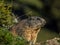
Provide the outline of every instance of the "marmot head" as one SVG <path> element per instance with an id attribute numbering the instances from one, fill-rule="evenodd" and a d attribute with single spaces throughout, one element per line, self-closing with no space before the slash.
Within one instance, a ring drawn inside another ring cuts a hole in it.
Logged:
<path id="1" fill-rule="evenodd" d="M 34 27 L 43 27 L 46 23 L 45 19 L 42 18 L 37 16 L 32 16 L 28 18 L 27 23 L 28 21 L 29 26 L 33 28 Z"/>

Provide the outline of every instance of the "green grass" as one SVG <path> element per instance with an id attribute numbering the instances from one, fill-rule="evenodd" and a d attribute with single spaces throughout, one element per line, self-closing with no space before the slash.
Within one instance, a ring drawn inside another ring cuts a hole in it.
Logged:
<path id="1" fill-rule="evenodd" d="M 18 0 L 21 2 L 25 4 L 29 4 L 37 7 L 38 8 L 42 8 L 43 6 L 43 5 L 42 1 L 36 0 Z"/>
<path id="2" fill-rule="evenodd" d="M 42 29 L 38 35 L 37 41 L 39 41 L 37 42 L 43 41 L 54 38 L 55 37 L 59 37 L 59 35 L 57 33 L 44 28 L 45 29 Z"/>

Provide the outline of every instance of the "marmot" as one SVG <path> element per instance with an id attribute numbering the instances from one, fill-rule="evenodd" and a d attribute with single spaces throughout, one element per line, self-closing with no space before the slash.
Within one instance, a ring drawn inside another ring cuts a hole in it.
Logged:
<path id="1" fill-rule="evenodd" d="M 12 27 L 10 31 L 11 31 L 13 35 L 17 35 L 21 36 L 28 41 L 30 45 L 31 45 L 35 44 L 37 37 L 38 34 L 41 29 L 41 27 L 43 27 L 44 26 L 46 22 L 45 19 L 42 18 L 38 16 L 32 16 L 26 19 L 21 20 L 19 23 Z"/>

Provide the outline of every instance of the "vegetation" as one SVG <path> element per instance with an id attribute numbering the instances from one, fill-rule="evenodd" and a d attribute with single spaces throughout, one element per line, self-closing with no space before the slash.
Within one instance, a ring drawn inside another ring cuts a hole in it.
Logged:
<path id="1" fill-rule="evenodd" d="M 12 32 L 9 32 L 7 28 L 4 28 L 0 27 L 0 45 L 25 45 L 25 41 L 22 37 L 16 36 L 14 36 L 10 33 Z"/>
<path id="2" fill-rule="evenodd" d="M 4 1 L 6 0 L 0 0 L 0 45 L 25 45 L 25 41 L 26 42 L 22 37 L 17 36 L 13 36 L 9 30 L 10 26 L 11 26 L 15 23 L 14 20 L 12 13 L 12 5 L 10 4 L 6 4 L 8 3 Z"/>
<path id="3" fill-rule="evenodd" d="M 4 1 L 5 0 L 3 0 L 1 1 L 0 2 L 0 25 L 6 27 L 8 27 L 12 25 L 13 23 L 13 19 L 11 15 L 12 15 L 12 11 L 11 13 L 12 9 L 11 11 L 12 5 L 6 4 Z"/>

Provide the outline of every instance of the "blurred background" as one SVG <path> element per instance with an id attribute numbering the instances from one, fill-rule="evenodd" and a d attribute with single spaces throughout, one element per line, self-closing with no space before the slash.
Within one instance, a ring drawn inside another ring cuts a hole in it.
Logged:
<path id="1" fill-rule="evenodd" d="M 43 41 L 54 38 L 55 37 L 59 37 L 60 33 L 60 0 L 0 0 L 0 27 L 5 27 L 3 26 L 8 27 L 9 27 L 14 24 L 16 23 L 13 23 L 13 19 L 16 18 L 17 19 L 19 20 L 17 21 L 22 20 L 28 17 L 29 16 L 39 16 L 45 19 L 47 23 L 46 24 L 41 30 L 41 32 L 39 34 L 37 39 L 39 39 L 36 41 L 40 42 L 38 41 Z M 7 16 L 7 20 L 6 18 Z M 3 7 L 3 8 L 2 9 L 2 7 Z M 3 16 L 4 15 L 6 16 Z M 17 18 L 17 17 L 18 17 L 19 18 Z"/>

